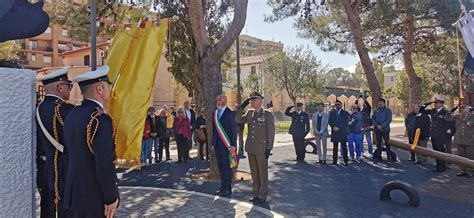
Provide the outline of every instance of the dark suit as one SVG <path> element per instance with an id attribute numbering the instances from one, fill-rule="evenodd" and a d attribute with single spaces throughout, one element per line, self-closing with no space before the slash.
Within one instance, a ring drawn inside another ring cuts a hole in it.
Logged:
<path id="1" fill-rule="evenodd" d="M 333 163 L 337 163 L 338 155 L 338 143 L 342 144 L 341 145 L 344 162 L 346 163 L 348 162 L 347 139 L 348 131 L 349 113 L 346 111 L 342 109 L 341 108 L 339 113 L 337 109 L 330 111 L 329 122 L 330 127 L 331 125 L 331 142 L 333 142 Z M 339 130 L 337 131 L 333 130 L 336 126 Z"/>
<path id="2" fill-rule="evenodd" d="M 92 153 L 89 149 L 86 139 L 86 132 L 92 114 L 97 111 L 101 111 L 100 106 L 96 103 L 86 99 L 81 106 L 75 108 L 66 119 L 64 127 L 64 131 L 65 139 L 69 149 L 69 166 L 67 176 L 64 199 L 64 206 L 81 215 L 104 215 L 104 205 L 108 205 L 114 203 L 119 197 L 114 161 L 115 159 L 115 148 L 113 134 L 113 123 L 110 117 L 106 114 L 102 113 L 97 117 L 99 125 L 94 122 L 92 126 L 92 130 L 98 128 L 95 136 L 92 141 Z"/>
<path id="3" fill-rule="evenodd" d="M 307 134 L 308 134 L 310 130 L 310 126 L 309 117 L 307 113 L 302 111 L 299 113 L 296 111 L 290 112 L 290 111 L 292 107 L 288 107 L 285 112 L 285 115 L 291 117 L 292 119 L 291 125 L 289 130 L 289 134 L 291 134 L 293 138 L 294 145 L 297 158 L 298 161 L 303 161 L 305 157 L 306 150 L 305 149 L 305 138 Z"/>
<path id="4" fill-rule="evenodd" d="M 61 144 L 65 146 L 63 152 L 58 151 L 57 162 L 58 189 L 60 199 L 63 199 L 65 180 L 68 165 L 67 150 L 64 139 L 62 122 L 73 108 L 73 105 L 67 104 L 57 97 L 47 95 L 39 107 L 39 114 L 43 125 L 52 137 L 56 139 Z M 46 137 L 39 125 L 37 125 L 38 147 L 37 152 L 38 173 L 38 184 L 40 184 L 39 188 L 41 188 L 43 193 L 40 193 L 43 201 L 47 202 L 47 209 L 42 207 L 41 214 L 47 216 L 55 216 L 56 207 L 54 202 L 55 196 L 55 157 L 56 149 L 50 141 Z M 55 115 L 55 108 L 59 107 L 59 117 L 56 117 L 56 127 L 53 129 L 53 118 Z M 59 215 L 64 216 L 68 215 L 68 211 L 59 204 Z M 57 139 L 54 131 L 55 128 L 57 132 Z M 41 159 L 46 159 L 45 162 Z"/>
<path id="5" fill-rule="evenodd" d="M 433 149 L 437 151 L 445 153 L 446 151 L 445 144 L 448 139 L 447 130 L 449 127 L 449 122 L 444 119 L 448 111 L 443 108 L 439 110 L 433 109 L 425 109 L 425 105 L 420 108 L 420 112 L 424 114 L 429 114 L 431 117 L 430 133 L 432 145 Z M 446 171 L 446 162 L 438 159 L 436 159 L 436 169 L 440 171 Z"/>
<path id="6" fill-rule="evenodd" d="M 221 178 L 221 190 L 226 189 L 231 191 L 231 188 L 233 173 L 232 169 L 230 168 L 229 155 L 229 151 L 221 139 L 217 131 L 216 123 L 213 116 L 213 127 L 212 142 L 216 156 L 218 166 Z M 219 120 L 225 132 L 229 138 L 231 145 L 236 148 L 237 142 L 237 132 L 236 117 L 236 113 L 227 107 L 222 113 Z"/>

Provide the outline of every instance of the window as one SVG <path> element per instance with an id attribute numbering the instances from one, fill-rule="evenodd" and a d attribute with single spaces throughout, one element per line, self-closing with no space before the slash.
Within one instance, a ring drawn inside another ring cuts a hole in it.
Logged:
<path id="1" fill-rule="evenodd" d="M 36 56 L 37 55 L 33 54 L 31 55 L 31 59 L 33 62 L 36 61 Z"/>
<path id="2" fill-rule="evenodd" d="M 48 27 L 45 31 L 44 33 L 51 33 L 51 27 Z"/>
<path id="3" fill-rule="evenodd" d="M 88 55 L 84 56 L 84 66 L 90 66 L 90 57 L 91 56 Z"/>
<path id="4" fill-rule="evenodd" d="M 36 41 L 29 41 L 29 49 L 36 50 L 38 47 L 38 42 Z"/>
<path id="5" fill-rule="evenodd" d="M 52 57 L 50 56 L 44 56 L 43 58 L 43 62 L 46 63 L 52 63 Z"/>
<path id="6" fill-rule="evenodd" d="M 64 52 L 69 50 L 67 45 L 65 44 L 59 43 L 61 44 L 58 44 L 59 53 L 60 52 Z"/>
<path id="7" fill-rule="evenodd" d="M 251 73 L 256 73 L 256 66 L 251 66 Z"/>
<path id="8" fill-rule="evenodd" d="M 394 76 L 390 76 L 390 81 L 393 82 L 394 82 L 395 79 Z"/>
<path id="9" fill-rule="evenodd" d="M 68 35 L 68 30 L 63 29 L 62 31 L 62 35 L 67 37 Z"/>

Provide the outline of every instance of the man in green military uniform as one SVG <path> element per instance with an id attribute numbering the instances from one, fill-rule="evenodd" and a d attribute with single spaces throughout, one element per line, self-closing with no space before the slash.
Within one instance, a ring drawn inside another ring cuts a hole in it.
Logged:
<path id="1" fill-rule="evenodd" d="M 474 112 L 470 112 L 470 107 L 465 104 L 460 104 L 459 109 L 460 113 L 456 115 L 451 115 L 457 108 L 452 109 L 444 118 L 444 120 L 456 122 L 456 132 L 454 136 L 453 144 L 457 149 L 459 156 L 465 157 L 469 159 L 474 160 Z M 457 174 L 457 176 L 469 178 L 473 176 L 472 175 L 466 167 L 461 167 L 461 172 Z"/>
<path id="2" fill-rule="evenodd" d="M 237 109 L 236 122 L 239 124 L 248 123 L 248 133 L 245 145 L 245 149 L 248 155 L 253 184 L 252 183 L 253 197 L 248 201 L 255 203 L 265 203 L 268 192 L 268 159 L 272 150 L 275 136 L 274 118 L 271 112 L 262 108 L 263 96 L 256 92 L 252 92 L 249 99 L 243 102 L 241 106 Z M 244 108 L 250 103 L 252 108 L 250 109 L 244 114 Z"/>

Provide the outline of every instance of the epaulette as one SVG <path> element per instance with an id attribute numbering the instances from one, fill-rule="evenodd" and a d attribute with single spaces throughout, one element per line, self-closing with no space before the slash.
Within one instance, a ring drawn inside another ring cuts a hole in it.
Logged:
<path id="1" fill-rule="evenodd" d="M 114 143 L 114 149 L 115 147 L 116 138 L 117 132 L 117 128 L 115 123 L 113 119 L 107 114 L 105 112 L 101 107 L 96 107 L 91 116 L 87 126 L 86 135 L 86 142 L 89 149 L 92 154 L 94 154 L 93 149 L 93 145 L 92 143 L 94 139 L 100 124 L 99 119 L 99 117 L 104 116 L 110 118 L 112 123 L 113 131 L 112 135 Z"/>

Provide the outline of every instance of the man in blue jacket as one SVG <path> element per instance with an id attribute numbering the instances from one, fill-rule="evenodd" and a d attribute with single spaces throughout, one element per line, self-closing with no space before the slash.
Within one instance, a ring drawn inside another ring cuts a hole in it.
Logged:
<path id="1" fill-rule="evenodd" d="M 348 141 L 351 159 L 352 161 L 356 160 L 354 158 L 354 149 L 356 154 L 357 161 L 361 161 L 362 151 L 363 151 L 362 146 L 362 128 L 361 123 L 362 115 L 360 111 L 360 109 L 358 105 L 352 105 L 349 120 L 349 128 Z M 355 145 L 355 150 L 354 148 L 354 143 Z"/>
<path id="2" fill-rule="evenodd" d="M 375 132 L 377 144 L 377 149 L 374 155 L 374 159 L 378 160 L 382 160 L 382 138 L 386 148 L 387 160 L 392 160 L 393 162 L 397 158 L 392 154 L 390 145 L 388 144 L 389 140 L 390 130 L 390 124 L 392 120 L 392 113 L 390 109 L 386 107 L 386 100 L 382 98 L 377 101 L 378 106 L 373 115 L 372 118 L 373 127 Z"/>
<path id="3" fill-rule="evenodd" d="M 212 144 L 215 152 L 221 179 L 221 186 L 216 194 L 222 196 L 230 196 L 232 193 L 231 187 L 233 175 L 233 170 L 230 165 L 231 163 L 230 154 L 235 154 L 236 150 L 237 142 L 237 134 L 236 113 L 230 109 L 226 106 L 227 102 L 227 97 L 224 95 L 219 95 L 216 100 L 217 105 L 217 109 L 214 114 L 213 119 L 213 123 Z"/>
<path id="4" fill-rule="evenodd" d="M 348 112 L 342 109 L 342 102 L 338 100 L 335 103 L 335 109 L 330 112 L 329 120 L 329 124 L 331 127 L 331 142 L 333 142 L 333 165 L 337 165 L 338 155 L 338 144 L 341 143 L 342 152 L 344 160 L 344 166 L 347 166 L 348 160 L 347 144 L 348 126 L 349 116 Z"/>
<path id="5" fill-rule="evenodd" d="M 306 151 L 305 148 L 305 136 L 309 133 L 310 129 L 309 117 L 307 113 L 303 111 L 303 103 L 297 103 L 296 111 L 290 112 L 293 106 L 288 107 L 285 112 L 285 115 L 291 117 L 292 119 L 291 125 L 289 130 L 289 134 L 293 135 L 293 140 L 295 148 L 296 156 L 297 156 L 296 161 L 304 161 Z"/>

